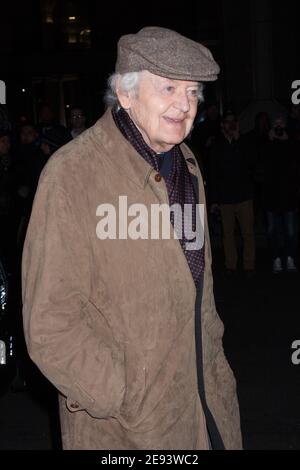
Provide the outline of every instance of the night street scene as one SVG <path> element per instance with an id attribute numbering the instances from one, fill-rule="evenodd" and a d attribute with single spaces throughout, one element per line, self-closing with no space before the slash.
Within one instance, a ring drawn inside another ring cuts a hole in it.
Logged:
<path id="1" fill-rule="evenodd" d="M 203 450 L 300 450 L 300 53 L 299 2 L 262 0 L 165 1 L 136 5 L 127 2 L 107 3 L 95 0 L 11 0 L 0 4 L 0 450 L 84 450 L 111 451 L 110 457 L 120 451 L 192 452 Z"/>

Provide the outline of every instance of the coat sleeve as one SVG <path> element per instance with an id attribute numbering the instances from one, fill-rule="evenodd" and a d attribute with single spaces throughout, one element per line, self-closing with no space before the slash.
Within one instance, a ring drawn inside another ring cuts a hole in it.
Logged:
<path id="1" fill-rule="evenodd" d="M 125 384 L 124 363 L 124 355 L 121 349 L 114 341 L 109 326 L 96 308 L 89 300 L 90 282 L 90 263 L 91 251 L 89 247 L 89 240 L 84 223 L 80 221 L 79 211 L 63 189 L 54 182 L 41 182 L 34 203 L 25 242 L 22 263 L 22 287 L 24 332 L 29 354 L 45 376 L 55 385 L 58 390 L 70 400 L 76 401 L 77 409 L 84 409 L 94 417 L 104 418 L 118 415 L 124 395 Z M 91 319 L 96 309 L 99 316 L 99 328 L 95 331 Z"/>

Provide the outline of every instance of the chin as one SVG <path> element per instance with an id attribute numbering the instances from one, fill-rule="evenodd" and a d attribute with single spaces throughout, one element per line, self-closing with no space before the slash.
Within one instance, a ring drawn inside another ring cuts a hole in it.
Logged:
<path id="1" fill-rule="evenodd" d="M 181 133 L 179 134 L 173 135 L 168 138 L 165 139 L 165 142 L 168 142 L 169 145 L 177 145 L 181 143 L 185 138 L 185 133 Z"/>

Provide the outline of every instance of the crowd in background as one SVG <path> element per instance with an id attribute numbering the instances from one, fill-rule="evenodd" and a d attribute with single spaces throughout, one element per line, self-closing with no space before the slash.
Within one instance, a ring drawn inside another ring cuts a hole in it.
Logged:
<path id="1" fill-rule="evenodd" d="M 58 123 L 51 108 L 48 104 L 43 104 L 40 109 L 37 124 L 24 117 L 17 123 L 11 123 L 0 114 L 0 152 L 0 268 L 9 284 L 5 289 L 5 308 L 2 312 L 4 321 L 0 325 L 2 334 L 11 345 L 13 354 L 12 362 L 16 364 L 16 374 L 10 372 L 15 376 L 12 388 L 16 391 L 24 390 L 27 386 L 28 381 L 34 385 L 36 380 L 41 388 L 41 378 L 34 367 L 28 356 L 23 332 L 21 283 L 21 263 L 23 247 L 33 202 L 41 172 L 52 154 L 62 146 L 82 133 L 86 128 L 86 114 L 81 106 L 75 106 L 70 109 L 69 116 L 69 126 L 65 127 Z M 1 283 L 1 291 L 3 295 L 3 287 Z M 12 366 L 11 371 L 15 370 Z"/>
<path id="2" fill-rule="evenodd" d="M 53 111 L 49 105 L 44 104 L 40 109 L 38 123 L 34 123 L 25 118 L 16 126 L 8 125 L 0 126 L 0 218 L 1 222 L 0 241 L 0 252 L 1 260 L 9 271 L 13 269 L 15 263 L 20 261 L 21 254 L 27 226 L 30 216 L 33 201 L 41 172 L 51 155 L 62 146 L 85 130 L 86 126 L 86 118 L 84 110 L 79 105 L 70 109 L 69 122 L 69 128 L 65 127 L 56 122 Z"/>
<path id="3" fill-rule="evenodd" d="M 238 117 L 232 109 L 227 109 L 221 117 L 217 103 L 209 103 L 205 105 L 204 118 L 197 120 L 187 142 L 194 152 L 202 172 L 206 190 L 209 226 L 213 242 L 215 226 L 221 227 L 221 237 L 224 255 L 224 271 L 226 276 L 234 279 L 239 276 L 240 264 L 244 278 L 252 278 L 257 272 L 256 255 L 257 238 L 255 232 L 256 219 L 262 214 L 269 248 L 270 260 L 270 271 L 277 275 L 285 270 L 290 273 L 297 273 L 300 178 L 300 106 L 293 106 L 289 116 L 270 116 L 265 112 L 260 112 L 256 117 L 253 129 L 246 134 L 240 134 Z M 26 376 L 26 366 L 32 376 L 32 366 L 27 356 L 22 327 L 21 274 L 21 261 L 23 244 L 40 175 L 48 160 L 55 151 L 72 139 L 78 137 L 86 128 L 86 115 L 81 105 L 70 108 L 68 128 L 56 122 L 51 106 L 45 104 L 40 109 L 37 124 L 25 118 L 17 126 L 3 122 L 0 128 L 0 261 L 10 276 L 10 310 L 13 314 L 14 335 L 17 340 L 19 370 L 22 377 Z M 239 227 L 239 238 L 242 242 L 242 256 L 239 257 L 237 227 Z M 22 378 L 15 386 L 22 389 L 24 383 Z"/>
<path id="4" fill-rule="evenodd" d="M 297 263 L 299 190 L 300 186 L 300 106 L 293 105 L 288 116 L 270 116 L 265 111 L 257 114 L 252 130 L 246 134 L 240 134 L 238 117 L 233 109 L 227 109 L 221 117 L 217 103 L 207 103 L 205 107 L 204 118 L 196 123 L 188 142 L 195 154 L 204 177 L 207 196 L 210 228 L 214 230 L 214 221 L 221 220 L 226 275 L 233 276 L 237 273 L 239 263 L 236 242 L 236 230 L 239 225 L 243 246 L 242 267 L 246 277 L 254 276 L 256 270 L 255 221 L 257 215 L 261 210 L 264 215 L 266 232 L 269 243 L 273 271 L 276 275 L 285 269 L 290 272 L 297 272 Z M 23 243 L 34 197 L 41 171 L 52 154 L 59 148 L 70 140 L 77 137 L 86 127 L 86 114 L 81 106 L 71 107 L 69 115 L 69 128 L 64 127 L 56 121 L 50 105 L 44 104 L 40 109 L 37 123 L 33 123 L 25 118 L 16 126 L 0 126 L 0 216 L 1 220 L 0 243 L 1 260 L 9 269 L 16 260 L 20 261 Z"/>
<path id="5" fill-rule="evenodd" d="M 274 274 L 278 274 L 285 270 L 291 273 L 297 272 L 297 258 L 300 188 L 300 106 L 293 105 L 288 116 L 281 115 L 269 116 L 267 112 L 258 113 L 252 130 L 244 134 L 240 134 L 238 117 L 232 109 L 228 109 L 220 116 L 216 103 L 206 104 L 204 120 L 196 124 L 191 137 L 190 144 L 197 158 L 205 180 L 209 211 L 210 227 L 213 231 L 216 215 L 221 219 L 226 275 L 233 277 L 237 275 L 239 266 L 236 231 L 238 225 L 243 244 L 242 269 L 245 277 L 250 278 L 255 275 L 256 263 L 255 221 L 259 213 L 263 214 L 270 253 L 271 267 Z"/>

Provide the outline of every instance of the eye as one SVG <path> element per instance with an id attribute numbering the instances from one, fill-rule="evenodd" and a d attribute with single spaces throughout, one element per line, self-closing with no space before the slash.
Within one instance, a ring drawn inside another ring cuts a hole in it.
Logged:
<path id="1" fill-rule="evenodd" d="M 172 93 L 175 89 L 175 87 L 170 85 L 166 86 L 165 88 L 168 93 Z"/>
<path id="2" fill-rule="evenodd" d="M 194 89 L 192 89 L 188 90 L 188 93 L 190 97 L 194 99 L 198 99 L 199 90 L 196 88 Z"/>

